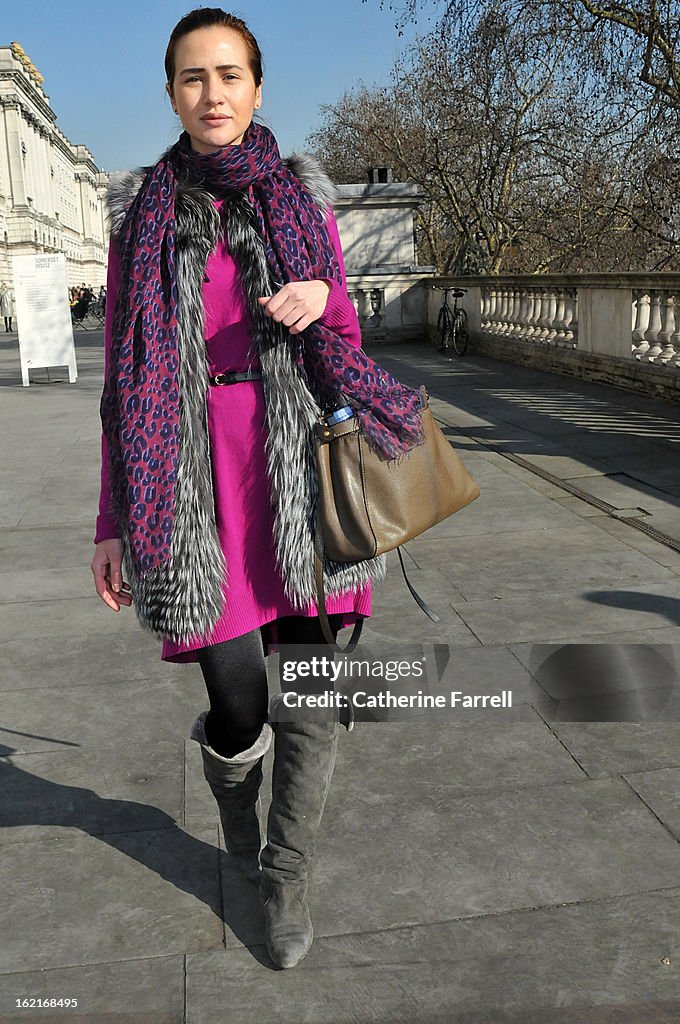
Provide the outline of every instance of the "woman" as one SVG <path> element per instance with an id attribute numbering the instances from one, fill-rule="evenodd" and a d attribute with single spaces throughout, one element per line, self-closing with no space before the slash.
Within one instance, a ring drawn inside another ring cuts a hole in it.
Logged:
<path id="1" fill-rule="evenodd" d="M 258 881 L 264 905 L 268 950 L 278 966 L 291 967 L 306 954 L 314 936 L 306 901 L 307 873 L 335 762 L 339 722 L 307 712 L 294 721 L 269 721 L 265 657 L 279 644 L 291 644 L 300 657 L 326 652 L 314 597 L 313 531 L 316 491 L 313 427 L 320 410 L 351 402 L 371 444 L 388 456 L 401 454 L 417 435 L 419 397 L 361 354 L 359 321 L 347 295 L 341 249 L 330 204 L 335 188 L 309 155 L 282 162 L 272 133 L 252 120 L 262 101 L 262 61 L 257 42 L 241 20 L 216 8 L 192 11 L 173 29 L 166 55 L 167 93 L 185 131 L 154 166 L 126 176 L 110 193 L 111 235 L 107 292 L 105 381 L 102 397 L 102 487 L 92 568 L 99 597 L 113 610 L 133 604 L 141 624 L 163 639 L 162 660 L 200 663 L 211 707 L 197 717 L 190 735 L 200 743 L 205 775 L 218 802 L 227 851 L 248 877 Z M 325 563 L 324 576 L 333 634 L 371 612 L 371 583 L 385 574 L 385 556 L 358 563 Z M 260 852 L 259 793 L 262 759 L 274 737 L 275 750 L 266 846 Z M 131 586 L 122 579 L 123 559 Z"/>
<path id="2" fill-rule="evenodd" d="M 0 313 L 4 318 L 6 334 L 12 332 L 12 321 L 16 314 L 15 297 L 14 288 L 4 281 L 0 285 Z"/>

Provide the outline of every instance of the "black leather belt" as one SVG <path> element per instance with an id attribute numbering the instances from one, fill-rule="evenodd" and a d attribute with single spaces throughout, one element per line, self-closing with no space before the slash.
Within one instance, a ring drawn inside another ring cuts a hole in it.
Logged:
<path id="1" fill-rule="evenodd" d="M 231 384 L 243 381 L 261 379 L 262 375 L 261 370 L 248 370 L 246 371 L 232 371 L 219 373 L 214 376 L 209 377 L 210 384 L 215 385 L 220 385 Z"/>

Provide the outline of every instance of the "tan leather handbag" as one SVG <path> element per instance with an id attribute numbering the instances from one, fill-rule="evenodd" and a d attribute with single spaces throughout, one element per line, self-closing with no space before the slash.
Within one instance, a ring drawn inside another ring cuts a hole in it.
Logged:
<path id="1" fill-rule="evenodd" d="M 316 426 L 317 462 L 319 486 L 317 509 L 315 564 L 319 616 L 325 637 L 335 651 L 352 651 L 357 644 L 364 619 L 358 619 L 346 648 L 341 648 L 335 643 L 326 612 L 322 565 L 324 557 L 341 562 L 361 561 L 397 549 L 407 586 L 417 602 L 434 622 L 440 619 L 414 590 L 407 576 L 399 546 L 466 506 L 479 496 L 480 488 L 432 417 L 424 384 L 421 388 L 423 399 L 422 419 L 425 441 L 398 461 L 381 460 L 367 445 L 355 417 L 331 426 L 321 416 Z"/>

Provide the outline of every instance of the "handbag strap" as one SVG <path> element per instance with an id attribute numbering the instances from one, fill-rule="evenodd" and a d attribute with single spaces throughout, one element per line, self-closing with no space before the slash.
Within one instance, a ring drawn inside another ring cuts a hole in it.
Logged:
<path id="1" fill-rule="evenodd" d="M 422 609 L 429 617 L 433 622 L 439 622 L 440 618 L 424 600 L 420 596 L 410 582 L 407 576 L 400 547 L 396 547 L 405 581 L 412 595 Z"/>
<path id="2" fill-rule="evenodd" d="M 314 552 L 315 564 L 315 575 L 317 594 L 317 605 L 318 615 L 324 636 L 332 650 L 341 653 L 351 653 L 357 645 L 363 627 L 364 617 L 359 618 L 355 624 L 347 645 L 344 649 L 338 645 L 331 629 L 326 609 L 325 589 L 323 580 L 324 546 L 319 517 L 318 506 L 315 533 L 315 548 Z"/>
<path id="3" fill-rule="evenodd" d="M 315 535 L 315 574 L 317 593 L 317 603 L 318 615 L 324 636 L 332 649 L 338 652 L 345 652 L 349 653 L 354 650 L 358 642 L 363 626 L 364 621 L 363 617 L 357 621 L 346 647 L 342 648 L 338 645 L 331 630 L 325 605 L 325 590 L 323 576 L 324 546 L 319 517 L 318 507 Z M 407 575 L 401 550 L 397 547 L 397 552 L 406 584 L 410 592 L 418 604 L 433 622 L 439 622 L 440 618 L 422 598 L 414 588 Z"/>

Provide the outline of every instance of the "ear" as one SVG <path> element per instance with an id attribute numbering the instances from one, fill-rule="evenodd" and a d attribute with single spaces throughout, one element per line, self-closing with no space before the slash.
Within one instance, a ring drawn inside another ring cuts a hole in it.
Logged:
<path id="1" fill-rule="evenodd" d="M 174 101 L 171 87 L 169 83 L 166 83 L 166 91 L 170 99 L 171 105 L 174 113 L 177 114 L 177 112 Z"/>
<path id="2" fill-rule="evenodd" d="M 262 105 L 262 83 L 258 87 L 257 85 L 256 94 L 254 108 L 257 109 Z"/>

